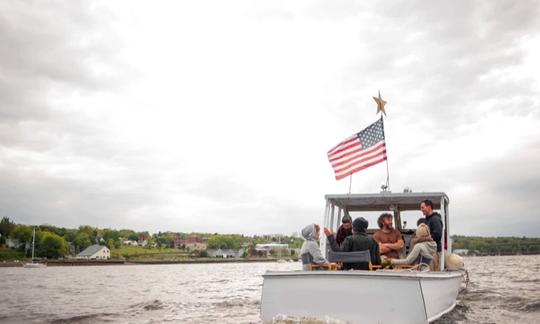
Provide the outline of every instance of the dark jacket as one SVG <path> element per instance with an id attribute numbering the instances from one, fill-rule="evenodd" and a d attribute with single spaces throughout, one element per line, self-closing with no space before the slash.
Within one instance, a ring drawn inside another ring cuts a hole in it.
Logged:
<path id="1" fill-rule="evenodd" d="M 351 236 L 346 237 L 341 246 L 338 246 L 337 242 L 333 235 L 327 237 L 329 243 L 332 251 L 341 252 L 348 252 L 369 250 L 370 252 L 371 263 L 375 265 L 380 265 L 381 262 L 378 243 L 374 239 L 363 232 L 359 233 L 356 233 Z M 344 269 L 347 270 L 349 269 L 366 270 L 368 269 L 368 265 L 364 263 L 344 263 Z"/>
<path id="2" fill-rule="evenodd" d="M 433 239 L 437 244 L 437 252 L 441 252 L 442 251 L 441 246 L 441 242 L 443 227 L 442 219 L 440 214 L 436 212 L 433 212 L 430 216 L 426 216 L 427 224 L 430 230 L 431 235 Z"/>
<path id="3" fill-rule="evenodd" d="M 345 239 L 347 237 L 352 235 L 352 228 L 348 229 L 345 229 L 342 224 L 338 230 L 336 234 L 336 243 L 337 241 L 338 245 L 341 245 Z"/>

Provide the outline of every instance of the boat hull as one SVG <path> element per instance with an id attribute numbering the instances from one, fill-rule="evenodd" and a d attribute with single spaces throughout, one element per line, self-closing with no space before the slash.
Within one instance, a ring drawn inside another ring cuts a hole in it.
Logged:
<path id="1" fill-rule="evenodd" d="M 291 317 L 340 320 L 355 323 L 426 323 L 434 320 L 453 309 L 462 279 L 461 273 L 448 272 L 370 271 L 294 271 L 290 272 L 267 272 L 264 276 L 261 307 L 261 317 L 263 321 L 271 321 L 282 314 Z"/>

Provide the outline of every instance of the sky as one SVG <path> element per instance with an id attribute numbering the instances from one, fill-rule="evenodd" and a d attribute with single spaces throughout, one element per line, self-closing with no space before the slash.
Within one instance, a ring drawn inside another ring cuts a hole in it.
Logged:
<path id="1" fill-rule="evenodd" d="M 378 120 L 374 98 L 379 92 L 387 103 L 385 125 L 391 191 L 444 191 L 449 196 L 452 234 L 490 236 L 540 236 L 540 73 L 540 3 L 536 1 L 277 1 L 6 1 L 0 3 L 0 215 L 22 224 L 49 224 L 65 227 L 90 226 L 153 232 L 164 231 L 255 234 L 294 233 L 309 223 L 320 223 L 324 215 L 324 195 L 349 192 L 349 179 L 336 181 L 326 155 L 335 144 Z M 352 193 L 377 193 L 387 177 L 384 162 L 353 175 Z"/>

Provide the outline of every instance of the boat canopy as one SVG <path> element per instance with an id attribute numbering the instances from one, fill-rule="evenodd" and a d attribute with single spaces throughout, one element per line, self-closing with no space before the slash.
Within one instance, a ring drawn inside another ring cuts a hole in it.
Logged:
<path id="1" fill-rule="evenodd" d="M 449 198 L 444 192 L 408 192 L 400 193 L 382 192 L 371 194 L 329 194 L 325 196 L 326 202 L 326 209 L 323 221 L 324 227 L 334 228 L 337 230 L 343 213 L 354 212 L 389 211 L 393 211 L 395 225 L 398 230 L 402 229 L 400 215 L 402 211 L 419 210 L 420 203 L 424 200 L 428 200 L 432 201 L 434 210 L 440 210 L 441 218 L 443 225 L 443 232 L 447 234 L 441 237 L 441 246 L 445 246 L 448 252 L 452 252 L 451 241 L 447 239 L 450 234 L 449 227 L 449 210 L 448 212 Z M 326 257 L 328 252 L 326 245 L 326 238 L 321 236 L 320 243 L 321 249 Z M 440 253 L 440 261 L 439 263 L 441 272 L 444 268 L 444 254 Z"/>
<path id="2" fill-rule="evenodd" d="M 447 206 L 449 202 L 448 196 L 442 192 L 416 192 L 398 193 L 382 192 L 377 194 L 329 194 L 325 196 L 327 203 L 348 211 L 376 211 L 389 210 L 396 211 L 419 210 L 419 206 L 422 200 L 432 200 L 434 209 L 440 209 L 442 200 Z"/>

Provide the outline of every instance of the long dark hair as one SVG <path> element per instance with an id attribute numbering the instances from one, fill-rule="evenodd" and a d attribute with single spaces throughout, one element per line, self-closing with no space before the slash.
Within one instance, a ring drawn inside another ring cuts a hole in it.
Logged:
<path id="1" fill-rule="evenodd" d="M 388 213 L 384 213 L 380 215 L 377 221 L 377 223 L 380 229 L 384 228 L 383 227 L 383 222 L 384 218 L 389 217 L 394 217 L 390 214 Z"/>

